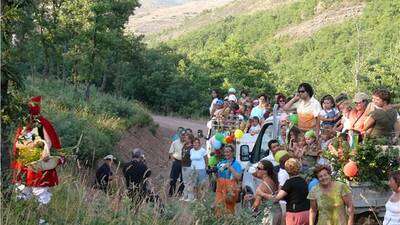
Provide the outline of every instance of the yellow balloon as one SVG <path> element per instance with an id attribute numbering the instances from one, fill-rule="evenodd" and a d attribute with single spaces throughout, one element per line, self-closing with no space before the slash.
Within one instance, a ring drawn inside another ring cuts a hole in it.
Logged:
<path id="1" fill-rule="evenodd" d="M 236 139 L 239 139 L 243 137 L 244 133 L 242 130 L 238 129 L 236 131 L 235 129 L 234 135 Z"/>

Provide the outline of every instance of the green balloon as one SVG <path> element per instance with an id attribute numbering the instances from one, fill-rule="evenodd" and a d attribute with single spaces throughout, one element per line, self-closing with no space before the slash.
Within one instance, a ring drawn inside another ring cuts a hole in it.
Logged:
<path id="1" fill-rule="evenodd" d="M 216 155 L 214 155 L 210 157 L 208 161 L 208 165 L 211 167 L 215 167 L 218 163 L 218 159 Z"/>
<path id="2" fill-rule="evenodd" d="M 223 142 L 224 138 L 224 135 L 220 133 L 218 133 L 215 135 L 215 139 L 221 142 Z"/>
<path id="3" fill-rule="evenodd" d="M 297 125 L 299 121 L 298 116 L 297 114 L 291 114 L 289 117 L 289 121 L 293 124 Z"/>
<path id="4" fill-rule="evenodd" d="M 285 155 L 288 155 L 289 154 L 288 151 L 284 150 L 280 150 L 276 152 L 274 156 L 275 161 L 278 163 L 280 163 L 280 159 Z"/>

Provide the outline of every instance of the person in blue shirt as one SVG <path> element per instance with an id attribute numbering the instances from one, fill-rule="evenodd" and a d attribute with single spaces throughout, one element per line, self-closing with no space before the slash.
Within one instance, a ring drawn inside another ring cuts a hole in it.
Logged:
<path id="1" fill-rule="evenodd" d="M 235 152 L 233 145 L 226 145 L 224 148 L 224 153 L 225 159 L 221 161 L 217 164 L 217 183 L 215 205 L 216 203 L 216 215 L 221 217 L 223 212 L 227 213 L 234 214 L 235 210 L 236 201 L 238 197 L 240 190 L 240 186 L 238 185 L 241 179 L 242 175 L 242 168 L 239 162 L 236 161 L 234 156 Z"/>

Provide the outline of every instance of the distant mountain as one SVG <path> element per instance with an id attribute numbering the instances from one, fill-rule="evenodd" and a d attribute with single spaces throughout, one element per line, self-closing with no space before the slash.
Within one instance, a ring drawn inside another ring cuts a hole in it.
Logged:
<path id="1" fill-rule="evenodd" d="M 135 11 L 133 16 L 131 16 L 126 26 L 127 32 L 139 34 L 151 34 L 158 33 L 167 29 L 173 29 L 179 27 L 185 21 L 202 13 L 222 6 L 235 0 L 142 0 L 141 2 L 142 6 Z"/>

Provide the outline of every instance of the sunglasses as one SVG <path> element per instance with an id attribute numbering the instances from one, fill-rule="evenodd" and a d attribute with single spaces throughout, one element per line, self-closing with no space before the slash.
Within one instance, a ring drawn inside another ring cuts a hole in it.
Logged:
<path id="1" fill-rule="evenodd" d="M 298 90 L 298 93 L 305 93 L 307 91 L 303 90 Z"/>
<path id="2" fill-rule="evenodd" d="M 255 168 L 258 170 L 265 170 L 265 169 L 258 167 Z"/>

